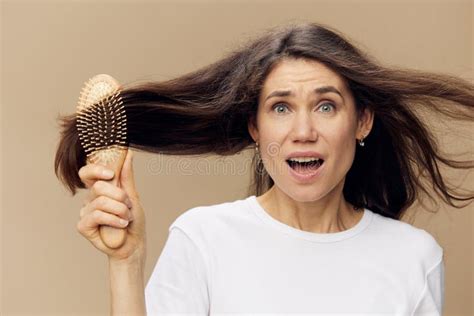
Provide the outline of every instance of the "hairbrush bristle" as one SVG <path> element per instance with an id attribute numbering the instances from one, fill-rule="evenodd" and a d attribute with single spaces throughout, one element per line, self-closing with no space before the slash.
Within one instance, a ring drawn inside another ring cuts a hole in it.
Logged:
<path id="1" fill-rule="evenodd" d="M 120 155 L 120 151 L 127 148 L 127 122 L 118 82 L 108 75 L 101 74 L 92 78 L 87 82 L 81 92 L 77 109 L 77 118 L 76 125 L 79 135 L 79 139 L 82 146 L 87 155 L 88 162 L 98 163 L 99 162 L 107 164 L 114 161 Z"/>
<path id="2" fill-rule="evenodd" d="M 92 105 L 103 99 L 108 96 L 115 93 L 119 90 L 120 86 L 118 82 L 114 78 L 109 75 L 105 74 L 98 74 L 87 81 L 81 91 L 78 104 L 77 110 L 79 111 Z"/>

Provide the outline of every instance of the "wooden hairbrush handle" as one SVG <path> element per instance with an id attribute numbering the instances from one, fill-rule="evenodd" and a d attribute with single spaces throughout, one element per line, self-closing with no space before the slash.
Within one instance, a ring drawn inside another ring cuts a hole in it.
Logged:
<path id="1" fill-rule="evenodd" d="M 127 228 L 119 228 L 105 225 L 101 225 L 99 228 L 100 237 L 106 246 L 113 249 L 121 247 L 125 243 L 127 235 Z M 114 177 L 110 180 L 103 180 L 118 187 L 119 187 L 121 170 L 128 150 L 121 149 L 118 154 L 117 160 L 111 163 L 104 166 L 114 171 Z"/>

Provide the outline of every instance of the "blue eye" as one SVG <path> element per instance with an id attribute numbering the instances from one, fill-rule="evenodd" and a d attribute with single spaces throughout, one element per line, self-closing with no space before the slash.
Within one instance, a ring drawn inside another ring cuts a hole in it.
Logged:
<path id="1" fill-rule="evenodd" d="M 279 107 L 281 106 L 285 106 L 283 107 L 287 108 L 286 105 L 285 105 L 282 103 L 277 103 L 279 104 L 275 104 L 272 108 L 274 110 Z M 277 113 L 281 113 L 283 112 L 279 112 Z"/>
<path id="2" fill-rule="evenodd" d="M 289 108 L 283 103 L 278 103 L 276 104 L 272 107 L 272 110 L 274 110 L 279 107 Z M 325 103 L 323 103 L 320 107 L 320 108 L 324 106 L 329 105 L 334 108 L 335 108 L 335 105 L 331 103 L 327 102 Z M 278 112 L 277 110 L 277 113 L 285 113 L 283 112 Z M 326 112 L 328 111 L 324 111 L 322 112 Z"/>
<path id="3" fill-rule="evenodd" d="M 330 103 L 324 103 L 320 106 L 322 107 L 328 105 L 332 106 L 334 108 L 335 107 L 334 104 Z"/>

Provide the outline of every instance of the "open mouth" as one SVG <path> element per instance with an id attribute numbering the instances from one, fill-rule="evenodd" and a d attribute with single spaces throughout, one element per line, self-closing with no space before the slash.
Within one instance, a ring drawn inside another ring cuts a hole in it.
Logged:
<path id="1" fill-rule="evenodd" d="M 294 170 L 300 173 L 305 173 L 314 171 L 318 169 L 324 162 L 324 160 L 320 159 L 317 161 L 303 162 L 299 162 L 288 160 L 286 160 L 287 164 Z"/>

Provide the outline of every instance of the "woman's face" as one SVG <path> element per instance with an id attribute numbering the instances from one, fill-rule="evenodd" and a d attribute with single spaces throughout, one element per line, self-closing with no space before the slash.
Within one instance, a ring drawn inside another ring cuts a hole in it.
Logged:
<path id="1" fill-rule="evenodd" d="M 274 67 L 267 77 L 260 95 L 257 116 L 257 128 L 249 123 L 249 131 L 255 141 L 259 143 L 260 154 L 266 170 L 272 178 L 278 188 L 297 201 L 316 201 L 327 195 L 337 187 L 342 190 L 346 174 L 353 163 L 357 139 L 368 134 L 372 125 L 373 115 L 367 115 L 358 122 L 356 115 L 355 101 L 343 78 L 320 62 L 303 59 L 284 59 Z M 303 182 L 292 176 L 290 167 L 286 161 L 289 155 L 297 151 L 314 151 L 320 154 L 324 160 L 317 176 L 308 182 Z M 290 91 L 289 95 L 272 96 L 276 91 Z M 326 91 L 314 92 L 324 87 Z"/>

